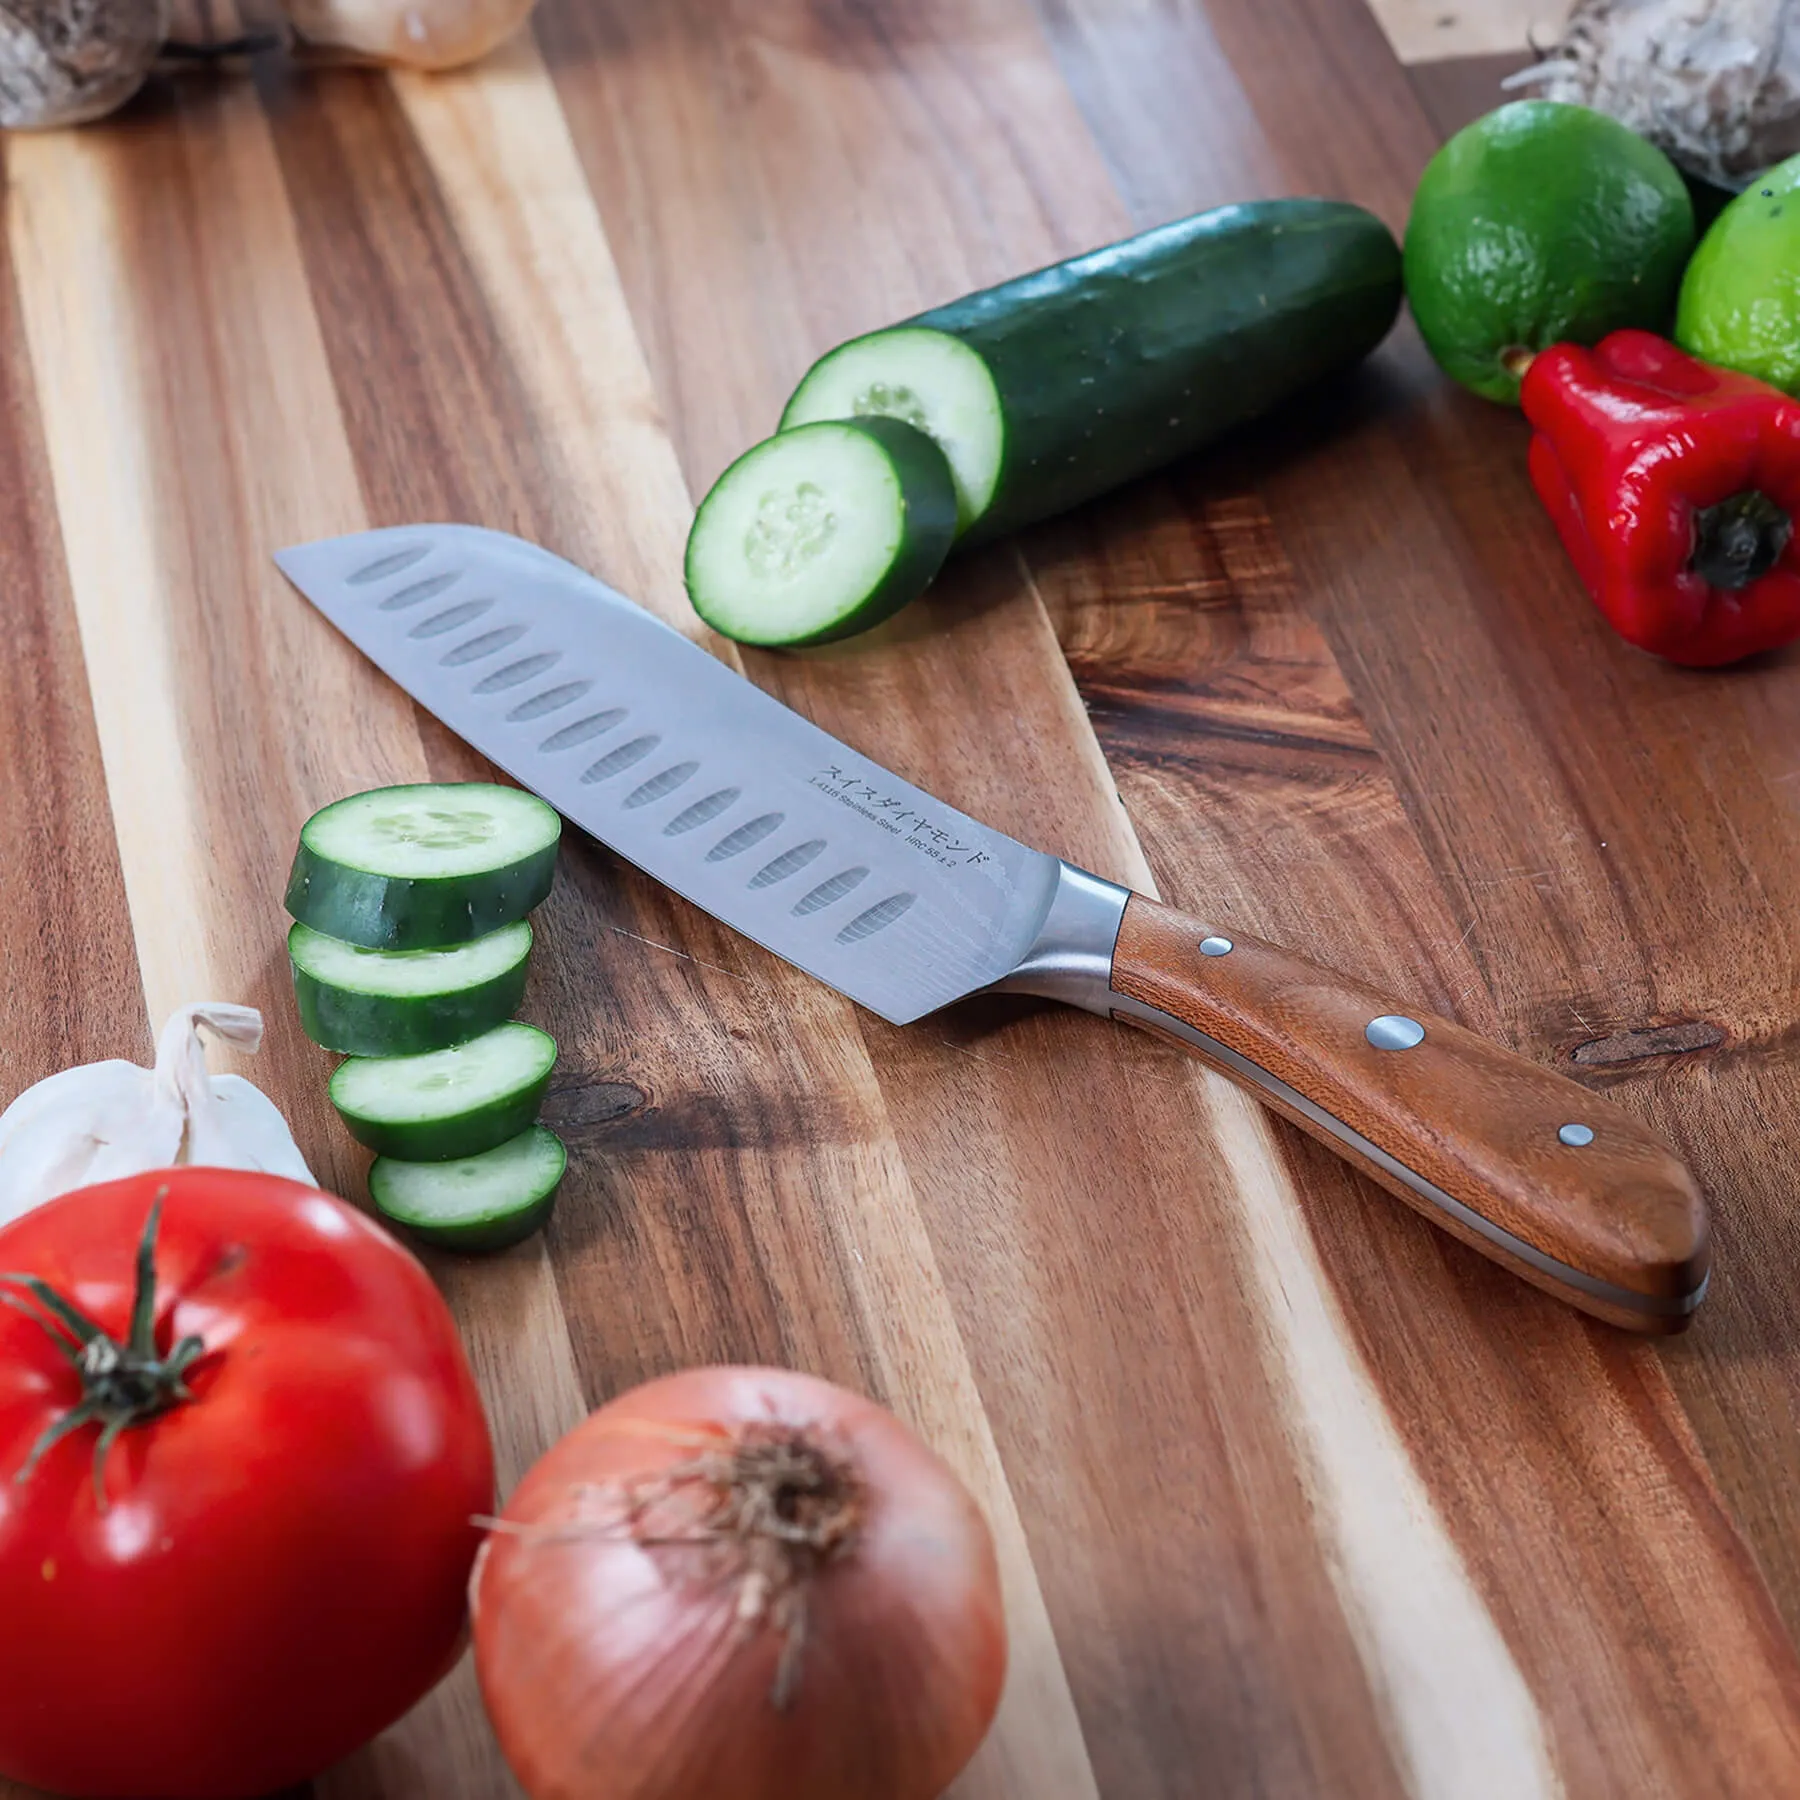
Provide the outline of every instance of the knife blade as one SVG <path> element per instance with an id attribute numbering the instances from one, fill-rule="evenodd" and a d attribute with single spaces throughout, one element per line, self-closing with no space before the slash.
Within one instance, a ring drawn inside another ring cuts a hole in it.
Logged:
<path id="1" fill-rule="evenodd" d="M 852 751 L 614 590 L 533 544 L 476 527 L 434 526 L 335 539 L 279 552 L 275 560 L 304 595 L 400 686 L 495 764 L 616 852 L 714 916 L 894 1023 L 908 1023 L 1004 976 L 1035 939 L 1058 883 L 1058 860 L 966 817 Z"/>
<path id="2" fill-rule="evenodd" d="M 890 1021 L 903 1025 L 981 990 L 1041 993 L 1171 1039 L 1244 1086 L 1438 1224 L 1515 1273 L 1593 1315 L 1642 1333 L 1681 1330 L 1705 1293 L 1711 1267 L 1705 1201 L 1676 1152 L 1638 1119 L 1562 1074 L 1242 932 L 1162 906 L 971 819 L 821 730 L 592 575 L 524 540 L 468 525 L 424 524 L 354 534 L 281 550 L 274 559 L 302 594 L 400 687 L 495 764 L 630 862 L 742 933 Z"/>

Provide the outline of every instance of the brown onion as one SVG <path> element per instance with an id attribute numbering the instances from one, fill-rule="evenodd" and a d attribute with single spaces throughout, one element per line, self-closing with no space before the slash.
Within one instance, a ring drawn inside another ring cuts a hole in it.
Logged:
<path id="1" fill-rule="evenodd" d="M 1005 1680 L 1006 1638 L 995 1551 L 984 1516 L 955 1474 L 892 1415 L 866 1399 L 813 1377 L 772 1369 L 732 1367 L 693 1370 L 635 1388 L 592 1415 L 530 1470 L 487 1542 L 472 1578 L 476 1661 L 483 1694 L 506 1757 L 533 1800 L 934 1800 L 972 1756 L 990 1725 Z"/>

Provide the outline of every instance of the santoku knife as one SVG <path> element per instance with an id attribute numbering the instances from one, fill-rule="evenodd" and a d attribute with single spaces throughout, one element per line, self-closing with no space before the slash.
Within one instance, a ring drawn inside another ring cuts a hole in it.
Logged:
<path id="1" fill-rule="evenodd" d="M 1455 1236 L 1581 1310 L 1641 1333 L 1681 1330 L 1705 1293 L 1709 1265 L 1705 1203 L 1676 1152 L 1633 1116 L 1552 1070 L 1213 919 L 1188 916 L 1031 848 L 961 814 L 818 729 L 678 633 L 577 567 L 514 537 L 467 526 L 425 525 L 356 534 L 283 551 L 275 560 L 304 595 L 417 702 L 575 824 L 706 911 L 885 1018 L 901 1025 L 984 989 L 1041 994 L 1166 1036 L 1237 1081 Z"/>

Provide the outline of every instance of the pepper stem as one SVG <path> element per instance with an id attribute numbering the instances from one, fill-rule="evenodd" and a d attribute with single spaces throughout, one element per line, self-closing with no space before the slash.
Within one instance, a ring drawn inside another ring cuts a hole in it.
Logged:
<path id="1" fill-rule="evenodd" d="M 1714 587 L 1730 591 L 1741 590 L 1769 573 L 1784 554 L 1794 534 L 1794 518 L 1769 497 L 1757 490 L 1747 490 L 1696 513 L 1694 546 L 1689 569 Z"/>
<path id="2" fill-rule="evenodd" d="M 93 1465 L 98 1508 L 106 1509 L 105 1468 L 108 1451 L 124 1431 L 194 1398 L 185 1381 L 186 1372 L 205 1351 L 199 1336 L 184 1337 L 165 1358 L 157 1355 L 155 1340 L 156 1279 L 155 1250 L 166 1188 L 154 1200 L 137 1250 L 135 1286 L 129 1332 L 123 1345 L 42 1279 L 24 1274 L 0 1274 L 0 1300 L 33 1319 L 69 1361 L 82 1382 L 82 1399 L 43 1431 L 14 1480 L 25 1483 L 54 1445 L 91 1423 L 100 1425 Z"/>

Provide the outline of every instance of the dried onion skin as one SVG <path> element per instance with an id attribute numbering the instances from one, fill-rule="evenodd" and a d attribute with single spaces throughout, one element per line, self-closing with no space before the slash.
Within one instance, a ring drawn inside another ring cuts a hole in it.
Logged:
<path id="1" fill-rule="evenodd" d="M 1660 147 L 1681 169 L 1719 187 L 1739 191 L 1760 172 L 1800 152 L 1800 0 L 1578 0 L 1561 39 L 1537 66 L 1508 79 L 1506 88 L 1526 88 L 1541 97 L 1591 106 L 1616 118 Z"/>

